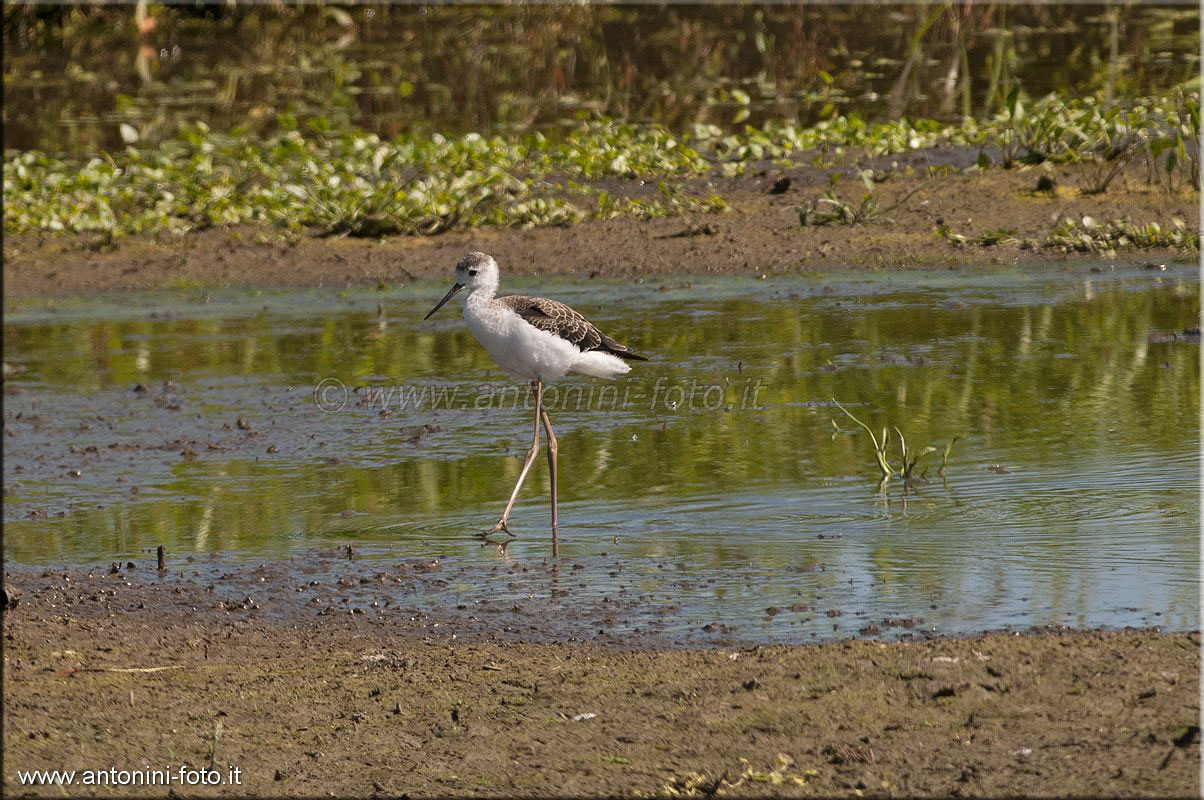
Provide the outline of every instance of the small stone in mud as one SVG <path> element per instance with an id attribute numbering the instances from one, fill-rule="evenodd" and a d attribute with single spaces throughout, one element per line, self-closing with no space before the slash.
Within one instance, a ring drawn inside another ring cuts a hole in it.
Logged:
<path id="1" fill-rule="evenodd" d="M 1043 175 L 1038 178 L 1035 190 L 1037 192 L 1053 192 L 1056 187 L 1056 182 L 1050 175 Z"/>
<path id="2" fill-rule="evenodd" d="M 410 430 L 408 433 L 407 441 L 412 445 L 416 446 L 421 444 L 424 437 L 429 434 L 442 432 L 442 428 L 436 424 L 427 423 Z"/>
<path id="3" fill-rule="evenodd" d="M 769 194 L 777 195 L 786 193 L 790 189 L 792 181 L 789 176 L 782 176 L 776 180 L 769 191 Z"/>
<path id="4" fill-rule="evenodd" d="M 243 430 L 251 430 L 251 423 L 243 418 L 239 417 L 236 422 L 238 429 Z"/>
<path id="5" fill-rule="evenodd" d="M 751 678 L 743 683 L 742 686 L 745 690 L 752 691 L 761 688 L 762 685 L 757 678 Z"/>
<path id="6" fill-rule="evenodd" d="M 1177 747 L 1186 747 L 1194 741 L 1200 740 L 1201 729 L 1199 725 L 1188 725 L 1181 728 L 1173 739 L 1173 744 Z"/>
<path id="7" fill-rule="evenodd" d="M 134 386 L 132 391 L 136 393 L 145 393 L 149 391 L 148 387 L 144 383 L 139 383 Z"/>

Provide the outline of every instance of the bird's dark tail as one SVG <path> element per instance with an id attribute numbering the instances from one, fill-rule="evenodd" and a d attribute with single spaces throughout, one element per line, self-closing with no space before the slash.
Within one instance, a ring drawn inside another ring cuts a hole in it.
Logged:
<path id="1" fill-rule="evenodd" d="M 605 334 L 601 334 L 601 346 L 599 349 L 626 360 L 649 361 L 649 358 L 636 354 L 629 348 L 610 337 Z"/>

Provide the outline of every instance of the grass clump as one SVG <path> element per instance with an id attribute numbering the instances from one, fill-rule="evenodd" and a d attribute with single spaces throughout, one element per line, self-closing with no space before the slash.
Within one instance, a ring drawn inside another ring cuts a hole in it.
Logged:
<path id="1" fill-rule="evenodd" d="M 1057 223 L 1043 242 L 1043 246 L 1068 252 L 1098 253 L 1108 255 L 1124 249 L 1161 248 L 1199 253 L 1200 233 L 1188 229 L 1183 220 L 1174 217 L 1168 226 L 1157 222 L 1136 224 L 1123 220 L 1114 220 L 1099 224 L 1089 216 L 1078 221 L 1067 218 Z"/>
<path id="2" fill-rule="evenodd" d="M 924 457 L 939 450 L 935 447 L 930 445 L 918 450 L 909 450 L 904 436 L 897 426 L 892 426 L 899 442 L 900 467 L 896 467 L 891 464 L 888 454 L 890 435 L 888 428 L 884 425 L 880 436 L 832 397 L 832 402 L 851 420 L 868 433 L 874 448 L 875 458 L 883 483 L 896 477 L 908 482 L 918 479 L 923 480 L 927 473 L 927 467 L 918 477 L 914 471 Z M 948 459 L 954 445 L 960 437 L 955 436 L 946 443 L 943 452 L 941 465 L 937 473 L 942 476 L 946 474 Z M 842 431 L 836 421 L 831 421 L 837 432 Z"/>
<path id="3" fill-rule="evenodd" d="M 767 770 L 760 770 L 753 767 L 748 759 L 740 757 L 741 772 L 730 779 L 727 772 L 717 776 L 706 773 L 692 772 L 677 776 L 666 782 L 654 796 L 659 797 L 711 797 L 715 796 L 759 794 L 774 786 L 805 786 L 811 778 L 818 776 L 818 771 L 814 769 L 796 770 L 793 758 L 784 753 L 777 753 L 774 766 Z"/>
<path id="4" fill-rule="evenodd" d="M 978 235 L 957 234 L 944 225 L 937 227 L 937 235 L 956 247 L 973 246 L 1015 245 L 1022 249 L 1088 253 L 1110 256 L 1121 250 L 1142 249 L 1159 249 L 1176 250 L 1191 254 L 1199 253 L 1200 233 L 1190 229 L 1182 219 L 1172 218 L 1168 224 L 1156 222 L 1134 223 L 1122 219 L 1100 222 L 1089 216 L 1080 219 L 1062 218 L 1043 237 L 1021 237 L 1012 229 L 993 229 Z"/>
<path id="5" fill-rule="evenodd" d="M 905 193 L 901 198 L 886 206 L 880 204 L 870 171 L 864 169 L 860 174 L 866 187 L 866 191 L 860 202 L 854 205 L 840 200 L 833 191 L 829 190 L 824 196 L 809 201 L 799 211 L 800 224 L 805 227 L 809 225 L 818 226 L 830 224 L 842 224 L 859 225 L 881 218 L 885 218 L 886 214 L 903 205 L 918 192 L 928 187 L 930 180 Z"/>
<path id="6" fill-rule="evenodd" d="M 1198 94 L 1178 90 L 1173 97 L 1141 98 L 1125 102 L 1103 103 L 1094 98 L 1078 98 L 1066 101 L 1052 95 L 1027 104 L 1018 87 L 1014 87 L 1005 101 L 1003 110 L 992 120 L 967 136 L 980 147 L 979 166 L 986 167 L 992 163 L 986 151 L 994 149 L 1006 169 L 1019 163 L 1036 164 L 1048 162 L 1074 165 L 1080 175 L 1080 190 L 1088 195 L 1105 193 L 1128 163 L 1143 157 L 1148 165 L 1148 183 L 1161 185 L 1171 193 L 1181 173 L 1196 192 L 1200 189 L 1199 154 L 1200 111 Z"/>

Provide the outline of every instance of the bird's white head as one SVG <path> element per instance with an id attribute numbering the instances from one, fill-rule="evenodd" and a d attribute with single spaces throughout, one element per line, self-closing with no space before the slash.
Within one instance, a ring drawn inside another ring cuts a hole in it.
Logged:
<path id="1" fill-rule="evenodd" d="M 482 252 L 470 252 L 457 263 L 455 270 L 456 282 L 464 286 L 471 291 L 478 289 L 496 289 L 499 282 L 499 269 L 496 260 L 491 256 Z"/>
<path id="2" fill-rule="evenodd" d="M 461 290 L 467 288 L 470 293 L 480 290 L 485 291 L 489 297 L 496 291 L 499 284 L 499 270 L 496 260 L 491 256 L 482 252 L 470 252 L 459 261 L 455 268 L 455 282 L 453 286 L 424 319 L 428 319 L 449 300 Z"/>

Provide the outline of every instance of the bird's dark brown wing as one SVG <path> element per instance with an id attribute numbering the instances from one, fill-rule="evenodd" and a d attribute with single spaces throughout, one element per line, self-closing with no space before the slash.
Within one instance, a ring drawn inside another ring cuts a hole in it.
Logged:
<path id="1" fill-rule="evenodd" d="M 552 334 L 573 344 L 583 351 L 601 350 L 627 359 L 647 360 L 600 331 L 580 314 L 566 304 L 544 298 L 515 295 L 496 297 L 496 301 L 505 305 L 534 327 Z"/>

